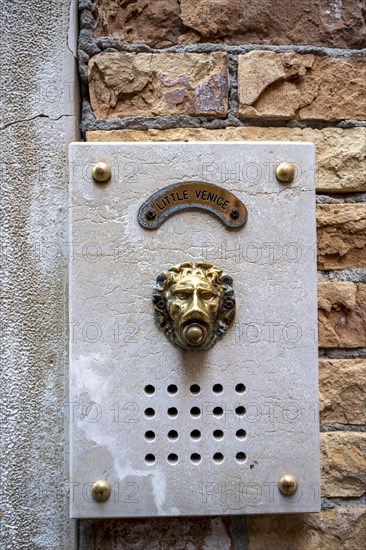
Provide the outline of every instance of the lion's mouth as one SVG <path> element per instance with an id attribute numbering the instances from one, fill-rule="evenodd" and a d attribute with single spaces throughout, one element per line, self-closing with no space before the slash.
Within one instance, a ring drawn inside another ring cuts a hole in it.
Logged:
<path id="1" fill-rule="evenodd" d="M 204 343 L 207 337 L 208 333 L 209 325 L 200 319 L 193 319 L 188 320 L 183 326 L 182 333 L 183 338 L 187 344 L 194 347 L 198 347 Z"/>

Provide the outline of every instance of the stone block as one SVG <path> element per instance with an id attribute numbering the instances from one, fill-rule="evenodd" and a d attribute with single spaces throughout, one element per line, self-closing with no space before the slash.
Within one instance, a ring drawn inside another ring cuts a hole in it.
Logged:
<path id="1" fill-rule="evenodd" d="M 352 424 L 361 425 L 366 423 L 366 404 L 365 400 L 366 390 L 366 359 L 320 359 L 319 365 L 320 405 L 320 417 L 321 423 L 328 424 Z"/>
<path id="2" fill-rule="evenodd" d="M 328 348 L 336 347 L 353 348 L 361 347 L 365 346 L 366 338 L 366 284 L 357 284 L 349 282 L 318 282 L 318 315 L 319 347 Z"/>
<path id="3" fill-rule="evenodd" d="M 321 46 L 344 48 L 361 48 L 365 46 L 366 34 L 366 27 L 362 12 L 362 3 L 357 0 L 349 0 L 345 2 L 332 2 L 328 0 L 310 0 L 305 3 L 288 0 L 161 0 L 157 2 L 149 2 L 145 0 L 120 1 L 114 0 L 95 0 L 93 7 L 96 19 L 95 36 L 118 36 L 123 44 L 142 42 L 154 47 L 166 47 L 181 43 L 218 42 L 229 44 L 311 44 Z"/>
<path id="4" fill-rule="evenodd" d="M 90 131 L 86 132 L 86 141 L 196 141 L 234 141 L 238 140 L 269 141 L 309 141 L 314 143 L 316 147 L 316 187 L 318 192 L 335 193 L 343 193 L 359 191 L 366 191 L 365 145 L 366 141 L 366 128 L 351 128 L 347 129 L 335 128 L 326 128 L 321 130 L 306 128 L 307 129 L 291 128 L 230 127 L 223 129 L 215 130 L 187 128 L 182 128 L 163 130 L 154 129 L 148 130 L 128 130 Z"/>
<path id="5" fill-rule="evenodd" d="M 344 508 L 336 508 L 329 510 L 324 510 L 317 514 L 279 516 L 275 515 L 267 516 L 248 516 L 246 520 L 248 529 L 249 541 L 249 550 L 272 550 L 276 548 L 283 550 L 353 550 L 363 548 L 366 535 L 365 528 L 365 510 L 361 508 L 348 509 Z"/>
<path id="6" fill-rule="evenodd" d="M 366 118 L 366 105 L 364 89 L 366 78 L 366 62 L 364 58 L 356 56 L 344 57 L 323 57 L 312 55 L 303 55 L 292 52 L 280 53 L 265 51 L 253 51 L 239 56 L 238 79 L 239 117 L 246 118 L 290 119 L 335 121 L 347 119 L 361 120 Z"/>
<path id="7" fill-rule="evenodd" d="M 123 44 L 142 42 L 157 48 L 168 47 L 178 43 L 181 36 L 189 30 L 183 25 L 180 14 L 180 4 L 178 0 L 162 0 L 150 2 L 146 0 L 136 0 L 124 2 L 113 0 L 95 0 L 93 8 L 96 21 L 94 33 L 96 37 L 108 36 L 119 37 Z"/>
<path id="8" fill-rule="evenodd" d="M 366 268 L 366 204 L 335 204 L 317 205 L 317 242 L 318 268 L 327 270 L 331 269 L 360 268 Z"/>
<path id="9" fill-rule="evenodd" d="M 141 116 L 154 116 L 184 114 L 196 116 L 203 115 L 221 117 L 227 115 L 228 90 L 227 55 L 221 52 L 208 54 L 172 53 L 155 54 L 145 53 L 137 54 L 121 52 L 105 52 L 90 58 L 89 66 L 90 101 L 96 118 L 108 119 L 118 117 Z"/>
<path id="10" fill-rule="evenodd" d="M 320 442 L 321 480 L 321 495 L 325 497 L 359 497 L 363 495 L 365 491 L 366 471 L 366 433 L 337 431 L 321 433 Z"/>
<path id="11" fill-rule="evenodd" d="M 354 0 L 348 3 L 334 4 L 325 0 L 314 0 L 304 3 L 287 0 L 181 0 L 181 17 L 184 24 L 198 34 L 201 40 L 210 41 L 216 40 L 228 43 L 296 44 L 311 44 L 344 47 L 362 47 L 366 36 L 366 30 L 360 4 Z"/>

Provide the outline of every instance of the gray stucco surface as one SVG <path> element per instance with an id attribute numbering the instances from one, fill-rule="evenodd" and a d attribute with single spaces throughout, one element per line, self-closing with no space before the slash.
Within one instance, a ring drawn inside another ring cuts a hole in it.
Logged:
<path id="1" fill-rule="evenodd" d="M 75 69 L 72 39 L 69 35 L 69 1 L 33 1 L 20 3 L 3 1 L 0 7 L 2 46 L 1 94 L 2 98 L 0 175 L 1 187 L 1 261 L 2 303 L 0 320 L 2 349 L 1 392 L 1 527 L 0 546 L 3 550 L 24 549 L 70 550 L 76 547 L 74 526 L 68 519 L 68 478 L 65 442 L 65 406 L 67 399 L 64 380 L 66 369 L 66 286 L 67 260 L 64 252 L 67 212 L 67 145 L 75 136 L 74 73 Z M 75 18 L 70 24 L 76 31 Z"/>

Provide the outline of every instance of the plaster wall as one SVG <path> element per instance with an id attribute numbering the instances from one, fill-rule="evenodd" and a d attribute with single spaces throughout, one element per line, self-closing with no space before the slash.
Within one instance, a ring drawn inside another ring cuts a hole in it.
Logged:
<path id="1" fill-rule="evenodd" d="M 69 141 L 77 139 L 77 92 L 75 86 L 75 38 L 77 30 L 76 4 L 65 0 L 33 0 L 21 3 L 3 1 L 0 10 L 2 39 L 1 102 L 1 151 L 0 155 L 1 183 L 1 260 L 2 304 L 0 316 L 1 328 L 1 397 L 0 401 L 1 435 L 1 528 L 0 545 L 2 549 L 70 550 L 76 547 L 76 531 L 68 516 L 68 486 L 65 409 L 67 402 L 65 375 L 67 371 L 66 294 L 67 255 L 65 249 L 67 209 L 67 149 Z"/>

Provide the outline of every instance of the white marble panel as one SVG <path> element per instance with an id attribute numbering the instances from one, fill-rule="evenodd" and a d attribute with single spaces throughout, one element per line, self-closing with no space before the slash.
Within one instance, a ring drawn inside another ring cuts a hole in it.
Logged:
<path id="1" fill-rule="evenodd" d="M 83 143 L 71 144 L 70 227 L 70 363 L 72 517 L 101 517 L 248 514 L 309 512 L 319 510 L 319 475 L 316 265 L 314 151 L 313 144 L 276 142 L 192 143 Z M 172 345 L 155 324 L 151 295 L 156 276 L 165 269 L 184 261 L 211 261 L 233 276 L 237 305 L 235 319 L 227 334 L 206 352 L 185 351 Z M 155 191 L 173 183 L 196 180 L 207 181 L 224 187 L 238 196 L 248 208 L 248 221 L 241 229 L 227 229 L 218 219 L 203 211 L 185 211 L 172 215 L 157 230 L 146 230 L 137 223 L 138 207 Z M 92 482 L 105 478 L 112 484 L 112 496 L 104 503 L 94 502 L 89 493 Z M 295 182 L 281 185 L 274 176 L 275 166 L 283 160 L 297 165 Z M 294 497 L 284 497 L 278 490 L 277 481 L 286 472 L 297 477 L 300 486 Z M 91 166 L 101 160 L 112 166 L 112 178 L 108 184 L 96 184 L 91 177 Z M 214 416 L 213 408 L 222 407 L 223 415 Z M 146 394 L 145 386 L 152 385 L 155 393 Z M 237 384 L 246 386 L 243 394 L 236 391 Z M 199 386 L 199 394 L 191 393 L 192 384 Z M 243 416 L 235 412 L 239 406 L 246 408 Z M 193 407 L 199 408 L 199 416 L 191 415 Z M 145 416 L 148 409 L 154 410 L 154 417 Z M 175 385 L 176 393 L 168 390 Z"/>

